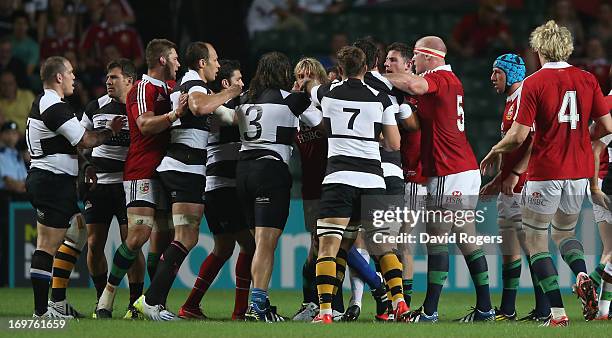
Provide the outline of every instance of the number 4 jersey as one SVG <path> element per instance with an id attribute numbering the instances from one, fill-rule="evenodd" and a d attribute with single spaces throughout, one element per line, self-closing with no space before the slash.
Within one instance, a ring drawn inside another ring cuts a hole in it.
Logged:
<path id="1" fill-rule="evenodd" d="M 564 62 L 545 63 L 542 68 L 524 80 L 519 96 L 515 121 L 526 126 L 531 126 L 535 123 L 536 128 L 533 147 L 528 169 L 528 180 L 534 181 L 588 178 L 594 175 L 594 164 L 589 131 L 589 120 L 598 118 L 609 113 L 604 101 L 603 95 L 596 79 L 593 75 Z"/>
<path id="2" fill-rule="evenodd" d="M 475 156 L 465 134 L 465 126 L 463 104 L 464 93 L 462 84 L 453 72 L 450 65 L 444 65 L 424 73 L 423 77 L 428 81 L 428 92 L 418 97 L 418 108 L 417 113 L 420 119 L 421 131 L 421 147 L 423 175 L 427 177 L 445 176 L 479 168 Z"/>

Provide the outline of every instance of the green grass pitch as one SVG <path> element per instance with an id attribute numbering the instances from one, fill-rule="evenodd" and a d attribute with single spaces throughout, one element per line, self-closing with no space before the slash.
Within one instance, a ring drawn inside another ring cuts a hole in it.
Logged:
<path id="1" fill-rule="evenodd" d="M 451 323 L 452 319 L 459 317 L 465 314 L 474 302 L 474 295 L 468 292 L 462 293 L 443 293 L 440 306 L 440 322 L 436 324 L 373 323 L 374 306 L 369 293 L 364 293 L 364 308 L 358 323 L 337 323 L 327 326 L 290 322 L 273 324 L 234 322 L 230 321 L 234 297 L 233 290 L 211 290 L 203 299 L 203 310 L 211 319 L 207 321 L 182 321 L 161 323 L 144 321 L 131 321 L 120 319 L 124 314 L 128 295 L 127 289 L 121 289 L 116 298 L 114 315 L 117 319 L 104 321 L 91 319 L 83 319 L 69 322 L 65 330 L 6 330 L 8 318 L 23 317 L 31 317 L 33 305 L 31 290 L 26 288 L 10 289 L 2 288 L 0 292 L 0 337 L 20 337 L 24 336 L 41 337 L 179 337 L 306 337 L 310 338 L 343 337 L 367 337 L 371 338 L 386 337 L 489 337 L 493 338 L 518 337 L 596 337 L 609 336 L 612 322 L 585 322 L 582 318 L 578 301 L 572 294 L 565 295 L 564 299 L 570 320 L 570 328 L 542 328 L 530 323 L 490 323 L 468 324 Z M 280 315 L 291 316 L 297 309 L 301 300 L 301 291 L 277 291 L 273 290 L 270 295 L 272 304 L 278 306 Z M 92 289 L 73 288 L 68 290 L 68 298 L 77 309 L 90 315 L 94 307 L 96 292 Z M 176 311 L 188 295 L 188 290 L 178 289 L 171 291 L 168 301 L 170 310 Z M 532 295 L 523 292 L 519 294 L 517 302 L 519 316 L 527 313 L 533 307 Z M 421 305 L 424 294 L 418 292 L 412 304 Z M 500 295 L 496 293 L 493 297 L 494 305 L 499 303 Z M 344 298 L 348 300 L 347 290 Z"/>

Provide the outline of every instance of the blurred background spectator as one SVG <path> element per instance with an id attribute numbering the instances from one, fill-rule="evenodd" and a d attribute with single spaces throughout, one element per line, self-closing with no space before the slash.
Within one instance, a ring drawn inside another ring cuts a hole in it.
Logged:
<path id="1" fill-rule="evenodd" d="M 29 35 L 30 26 L 29 22 L 29 18 L 25 11 L 16 11 L 13 15 L 13 33 L 11 37 L 12 49 L 12 55 L 21 61 L 26 67 L 26 72 L 28 76 L 32 76 L 39 63 L 40 52 L 38 43 L 33 39 Z"/>
<path id="2" fill-rule="evenodd" d="M 43 1 L 43 6 L 39 6 L 37 16 L 37 39 L 40 43 L 46 36 L 55 36 L 55 23 L 58 18 L 65 15 L 68 19 L 68 23 L 71 31 L 73 31 L 76 23 L 75 12 L 75 6 L 71 1 L 59 0 L 48 0 L 47 6 L 44 3 L 47 1 Z"/>
<path id="3" fill-rule="evenodd" d="M 24 63 L 13 55 L 12 43 L 9 36 L 5 36 L 0 38 L 0 72 L 10 71 L 14 74 L 18 85 L 21 88 L 30 88 L 29 78 L 26 71 L 26 67 Z"/>
<path id="4" fill-rule="evenodd" d="M 348 37 L 346 33 L 342 32 L 337 32 L 332 35 L 329 44 L 329 54 L 318 57 L 318 59 L 321 63 L 326 69 L 331 67 L 337 65 L 337 60 L 336 55 L 339 50 L 343 47 L 348 45 L 349 43 Z"/>
<path id="5" fill-rule="evenodd" d="M 0 0 L 0 37 L 11 33 L 12 31 L 13 20 L 14 2 L 13 0 Z"/>
<path id="6" fill-rule="evenodd" d="M 0 127 L 0 189 L 13 195 L 23 195 L 25 192 L 25 181 L 27 174 L 27 169 L 23 158 L 20 151 L 16 148 L 20 138 L 21 134 L 17 124 L 13 121 L 6 121 Z"/>
<path id="7" fill-rule="evenodd" d="M 464 57 L 470 57 L 474 55 L 492 55 L 513 49 L 513 43 L 511 34 L 505 16 L 504 18 L 505 5 L 503 1 L 497 0 L 480 0 L 480 4 L 476 13 L 465 15 L 454 29 L 450 42 L 450 48 Z"/>
<path id="8" fill-rule="evenodd" d="M 18 88 L 15 76 L 11 71 L 3 71 L 0 75 L 0 109 L 5 119 L 6 120 L 13 120 L 21 131 L 25 131 L 27 119 L 30 109 L 35 97 L 33 93 L 28 89 L 22 89 Z"/>
<path id="9" fill-rule="evenodd" d="M 604 2 L 600 4 L 598 12 L 596 16 L 596 20 L 589 29 L 589 35 L 597 37 L 601 40 L 607 55 L 612 55 L 612 4 Z"/>
<path id="10" fill-rule="evenodd" d="M 553 2 L 551 9 L 551 14 L 550 18 L 555 20 L 560 25 L 567 27 L 572 34 L 574 40 L 575 48 L 574 54 L 580 54 L 584 46 L 585 38 L 583 24 L 579 19 L 576 11 L 573 6 L 572 2 L 569 0 L 558 0 Z"/>
<path id="11" fill-rule="evenodd" d="M 66 51 L 76 51 L 77 43 L 69 23 L 69 17 L 65 15 L 61 15 L 56 19 L 54 28 L 55 34 L 52 36 L 46 36 L 42 41 L 40 48 L 40 58 L 45 59 L 51 56 L 60 54 Z"/>

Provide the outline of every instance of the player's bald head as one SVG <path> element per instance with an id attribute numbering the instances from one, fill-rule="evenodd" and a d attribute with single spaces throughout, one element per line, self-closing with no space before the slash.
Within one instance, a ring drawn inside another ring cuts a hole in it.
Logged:
<path id="1" fill-rule="evenodd" d="M 420 39 L 416 42 L 415 47 L 416 48 L 422 47 L 429 48 L 441 51 L 445 53 L 448 51 L 444 42 L 440 37 L 434 36 L 427 36 Z"/>

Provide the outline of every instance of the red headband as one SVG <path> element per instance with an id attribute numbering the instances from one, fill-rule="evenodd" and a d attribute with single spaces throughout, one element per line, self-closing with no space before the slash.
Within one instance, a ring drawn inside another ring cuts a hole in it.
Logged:
<path id="1" fill-rule="evenodd" d="M 432 56 L 437 57 L 444 59 L 446 54 L 445 52 L 435 49 L 424 47 L 419 47 L 414 49 L 415 54 L 416 52 Z"/>

